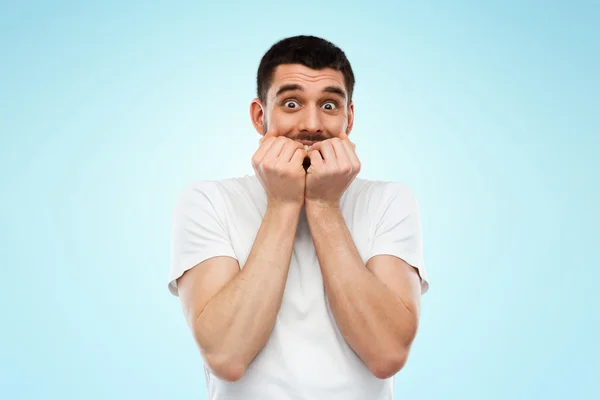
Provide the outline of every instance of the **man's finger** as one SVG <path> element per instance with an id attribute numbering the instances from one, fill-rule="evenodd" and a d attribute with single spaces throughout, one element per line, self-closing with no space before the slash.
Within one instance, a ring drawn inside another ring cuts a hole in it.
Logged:
<path id="1" fill-rule="evenodd" d="M 356 145 L 348 140 L 342 140 L 341 142 L 344 146 L 346 150 L 346 152 L 349 158 L 353 165 L 353 166 L 357 164 L 359 161 L 356 152 Z"/>
<path id="2" fill-rule="evenodd" d="M 258 163 L 262 161 L 268 152 L 273 143 L 274 139 L 267 140 L 275 136 L 276 132 L 274 129 L 270 129 L 263 135 L 259 141 L 259 147 L 255 154 L 253 158 L 254 162 Z M 269 142 L 265 144 L 265 141 Z"/>
<path id="3" fill-rule="evenodd" d="M 346 132 L 343 131 L 342 130 L 338 136 L 339 139 L 345 142 L 346 142 L 350 143 L 355 149 L 356 145 L 349 139 L 349 137 Z"/>
<path id="4" fill-rule="evenodd" d="M 355 151 L 356 147 L 356 144 L 351 141 L 346 133 L 347 132 L 341 131 L 338 137 L 340 139 L 344 145 L 346 149 L 347 154 L 353 166 L 354 167 L 355 167 L 360 163 Z"/>
<path id="5" fill-rule="evenodd" d="M 290 161 L 291 164 L 296 165 L 302 165 L 304 160 L 307 155 L 306 151 L 303 147 L 301 148 L 297 148 L 294 153 Z"/>
<path id="6" fill-rule="evenodd" d="M 346 146 L 344 142 L 347 142 L 342 140 L 341 140 L 339 141 L 332 141 L 331 143 L 334 150 L 335 155 L 338 165 L 342 165 L 349 164 L 351 165 L 350 158 L 348 154 Z"/>
<path id="7" fill-rule="evenodd" d="M 257 163 L 263 160 L 268 153 L 270 149 L 275 141 L 276 135 L 276 131 L 273 129 L 266 132 L 263 137 L 259 141 L 259 147 L 254 156 Z"/>
<path id="8" fill-rule="evenodd" d="M 330 140 L 327 140 L 319 143 L 318 149 L 320 152 L 325 163 L 334 164 L 336 164 L 336 156 L 332 144 Z"/>
<path id="9" fill-rule="evenodd" d="M 288 162 L 292 161 L 293 163 L 293 158 L 298 150 L 302 150 L 305 157 L 307 153 L 302 144 L 294 141 L 290 141 L 286 143 L 281 151 L 279 157 L 282 162 Z"/>
<path id="10" fill-rule="evenodd" d="M 267 140 L 272 142 L 273 143 L 269 148 L 266 154 L 265 155 L 265 159 L 275 159 L 279 158 L 282 151 L 282 150 L 287 143 L 289 143 L 289 139 L 286 139 L 279 137 L 275 138 L 267 138 Z"/>
<path id="11" fill-rule="evenodd" d="M 276 132 L 277 133 L 275 129 L 271 128 L 265 133 L 261 139 L 260 138 L 259 144 L 262 144 L 267 138 L 276 136 Z"/>
<path id="12" fill-rule="evenodd" d="M 308 154 L 309 157 L 311 162 L 311 166 L 309 169 L 310 172 L 310 169 L 316 166 L 322 166 L 324 162 L 324 161 L 321 154 L 319 150 L 310 150 Z"/>

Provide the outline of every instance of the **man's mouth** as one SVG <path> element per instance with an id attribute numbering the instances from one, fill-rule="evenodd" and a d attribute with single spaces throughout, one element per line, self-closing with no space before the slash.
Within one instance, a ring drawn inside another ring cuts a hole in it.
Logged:
<path id="1" fill-rule="evenodd" d="M 317 141 L 300 140 L 299 143 L 303 144 L 306 147 L 304 148 L 309 147 L 315 143 L 317 143 Z"/>

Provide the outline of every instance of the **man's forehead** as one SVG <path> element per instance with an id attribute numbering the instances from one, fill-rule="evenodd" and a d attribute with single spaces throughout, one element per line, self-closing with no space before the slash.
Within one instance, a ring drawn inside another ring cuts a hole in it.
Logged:
<path id="1" fill-rule="evenodd" d="M 344 89 L 345 89 L 343 73 L 337 70 L 331 68 L 327 68 L 319 70 L 312 69 L 299 64 L 284 64 L 277 67 L 274 74 L 271 88 L 277 91 L 279 87 L 292 83 L 299 84 L 300 86 L 315 85 L 326 87 L 327 86 L 337 85 Z"/>

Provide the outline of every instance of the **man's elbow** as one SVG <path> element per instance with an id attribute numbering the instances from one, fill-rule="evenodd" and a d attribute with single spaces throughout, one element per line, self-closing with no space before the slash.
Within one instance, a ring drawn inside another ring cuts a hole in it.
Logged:
<path id="1" fill-rule="evenodd" d="M 204 360 L 211 373 L 220 379 L 229 382 L 235 382 L 242 378 L 246 370 L 247 366 L 240 360 L 238 358 L 215 354 L 205 354 Z"/>
<path id="2" fill-rule="evenodd" d="M 207 337 L 201 333 L 206 331 L 199 324 L 199 317 L 195 319 L 196 323 L 193 333 L 205 365 L 211 373 L 220 379 L 229 382 L 235 382 L 242 378 L 248 365 L 239 354 L 233 354 L 227 351 L 222 351 L 221 348 L 231 346 L 225 346 L 221 343 L 215 344 L 215 340 Z"/>
<path id="3" fill-rule="evenodd" d="M 408 356 L 408 352 L 402 351 L 404 352 L 392 352 L 381 357 L 377 360 L 373 362 L 368 366 L 372 374 L 379 379 L 387 379 L 393 376 L 401 370 L 405 365 L 407 361 Z"/>

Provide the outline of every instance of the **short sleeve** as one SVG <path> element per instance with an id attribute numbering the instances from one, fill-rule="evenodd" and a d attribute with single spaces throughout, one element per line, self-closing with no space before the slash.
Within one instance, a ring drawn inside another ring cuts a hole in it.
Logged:
<path id="1" fill-rule="evenodd" d="M 376 223 L 374 229 L 371 250 L 369 254 L 369 259 L 377 255 L 392 255 L 400 258 L 413 267 L 417 268 L 421 281 L 421 295 L 429 290 L 429 283 L 423 257 L 423 245 L 419 205 L 411 190 L 404 185 L 393 182 L 388 182 L 383 192 L 382 199 L 376 215 Z"/>
<path id="2" fill-rule="evenodd" d="M 173 295 L 178 296 L 177 280 L 186 271 L 207 259 L 219 256 L 228 256 L 236 258 L 228 233 L 223 221 L 224 214 L 222 196 L 214 182 L 202 181 L 189 186 L 179 198 L 174 209 L 172 225 L 170 265 L 168 281 L 169 290 Z"/>

